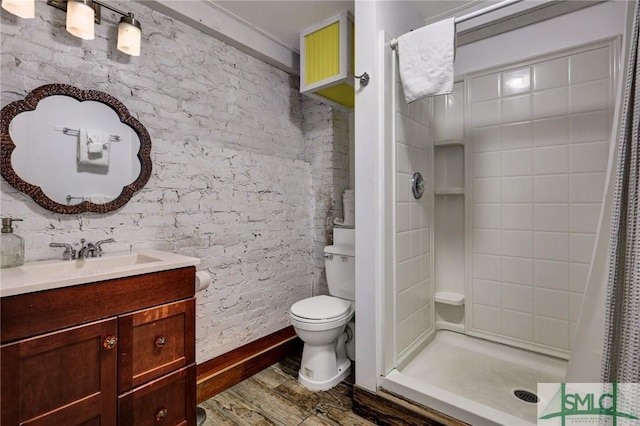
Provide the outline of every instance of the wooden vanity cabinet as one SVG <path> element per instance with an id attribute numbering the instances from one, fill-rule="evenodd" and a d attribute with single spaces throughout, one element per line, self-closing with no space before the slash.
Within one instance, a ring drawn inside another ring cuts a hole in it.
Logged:
<path id="1" fill-rule="evenodd" d="M 195 364 L 195 302 L 194 295 L 195 267 L 187 267 L 173 270 L 2 298 L 0 302 L 0 422 L 3 426 L 24 425 L 104 426 L 127 425 L 196 425 Z"/>
<path id="2" fill-rule="evenodd" d="M 107 349 L 103 347 L 103 342 L 110 337 L 114 339 L 117 334 L 117 319 L 108 319 L 19 341 L 12 344 L 3 345 L 0 352 L 1 362 L 1 373 L 2 425 L 104 425 L 115 424 L 115 413 L 116 384 L 113 378 L 116 372 L 117 360 L 115 348 Z"/>

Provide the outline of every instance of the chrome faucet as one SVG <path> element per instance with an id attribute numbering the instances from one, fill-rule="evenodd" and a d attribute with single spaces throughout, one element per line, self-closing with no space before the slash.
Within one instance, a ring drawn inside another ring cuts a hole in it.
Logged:
<path id="1" fill-rule="evenodd" d="M 82 238 L 81 241 L 82 246 L 78 252 L 77 254 L 77 258 L 80 259 L 84 259 L 88 257 L 96 257 L 96 248 L 94 244 L 90 242 L 86 244 L 86 239 Z"/>
<path id="2" fill-rule="evenodd" d="M 112 238 L 107 238 L 109 239 L 101 240 L 95 243 L 95 251 L 94 256 L 96 255 L 99 256 L 97 257 L 102 256 L 103 251 L 101 245 L 105 243 L 111 243 L 116 241 Z"/>
<path id="3" fill-rule="evenodd" d="M 74 249 L 72 245 L 65 243 L 57 243 L 53 242 L 48 245 L 51 247 L 58 247 L 65 248 L 63 255 L 63 260 L 80 259 L 85 259 L 89 257 L 97 257 L 102 256 L 103 250 L 101 244 L 115 242 L 113 238 L 98 241 L 97 243 L 86 242 L 86 239 L 82 238 L 81 241 L 82 247 L 78 250 Z"/>
<path id="4" fill-rule="evenodd" d="M 74 259 L 76 255 L 76 251 L 70 244 L 64 243 L 57 243 L 53 242 L 48 245 L 51 247 L 58 247 L 65 248 L 65 250 L 63 253 L 63 259 L 66 260 L 70 260 Z"/>

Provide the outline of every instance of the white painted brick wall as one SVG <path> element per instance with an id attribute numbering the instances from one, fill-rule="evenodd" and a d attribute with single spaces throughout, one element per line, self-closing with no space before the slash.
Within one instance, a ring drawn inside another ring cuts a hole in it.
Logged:
<path id="1" fill-rule="evenodd" d="M 199 270 L 208 270 L 214 278 L 210 288 L 197 296 L 197 360 L 202 362 L 289 325 L 288 309 L 293 302 L 311 295 L 314 283 L 321 283 L 321 256 L 332 214 L 340 211 L 337 196 L 348 184 L 348 137 L 343 123 L 346 118 L 317 103 L 300 98 L 297 79 L 200 32 L 134 2 L 121 3 L 122 8 L 133 12 L 143 24 L 142 55 L 135 59 L 116 51 L 114 29 L 119 17 L 103 9 L 104 24 L 96 27 L 96 40 L 84 42 L 65 33 L 63 13 L 38 1 L 36 20 L 21 20 L 3 12 L 1 23 L 2 45 L 1 106 L 22 98 L 31 90 L 45 83 L 64 82 L 85 89 L 97 89 L 118 97 L 147 128 L 152 138 L 153 173 L 149 182 L 123 209 L 107 214 L 58 215 L 46 211 L 2 180 L 0 204 L 1 215 L 24 218 L 15 231 L 25 237 L 27 261 L 61 257 L 59 251 L 47 247 L 51 241 L 78 242 L 82 236 L 90 240 L 114 237 L 117 242 L 104 247 L 107 252 L 151 247 L 202 258 Z"/>
<path id="2" fill-rule="evenodd" d="M 303 101 L 304 121 L 304 129 L 306 140 L 306 159 L 312 164 L 313 172 L 312 184 L 314 196 L 312 200 L 316 214 L 313 218 L 312 228 L 313 268 L 313 295 L 328 294 L 328 290 L 324 268 L 324 247 L 332 243 L 333 218 L 342 216 L 342 194 L 349 186 L 349 141 L 348 114 L 341 112 L 331 112 L 331 108 L 325 105 L 319 104 L 308 98 Z"/>

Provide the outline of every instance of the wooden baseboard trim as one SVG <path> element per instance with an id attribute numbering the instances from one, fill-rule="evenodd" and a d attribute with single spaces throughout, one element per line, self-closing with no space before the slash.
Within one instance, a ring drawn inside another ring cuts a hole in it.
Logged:
<path id="1" fill-rule="evenodd" d="M 385 391 L 381 390 L 374 394 L 358 386 L 354 386 L 353 393 L 353 412 L 360 416 L 380 425 L 388 425 L 443 426 L 470 426 L 465 423 L 432 409 L 411 402 Z"/>
<path id="2" fill-rule="evenodd" d="M 197 365 L 196 373 L 197 377 L 197 403 L 200 403 L 227 389 L 277 362 L 288 355 L 302 349 L 302 344 L 291 325 L 283 329 L 229 352 Z"/>

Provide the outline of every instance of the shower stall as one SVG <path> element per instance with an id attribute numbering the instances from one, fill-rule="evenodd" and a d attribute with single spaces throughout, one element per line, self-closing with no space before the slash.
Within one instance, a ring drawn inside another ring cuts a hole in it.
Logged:
<path id="1" fill-rule="evenodd" d="M 537 423 L 537 384 L 565 382 L 568 361 L 577 345 L 575 337 L 596 245 L 606 244 L 608 235 L 599 238 L 605 196 L 611 170 L 622 39 L 625 19 L 624 5 L 603 4 L 460 46 L 456 54 L 456 82 L 452 93 L 406 104 L 397 70 L 397 54 L 391 47 L 392 35 L 380 34 L 384 98 L 382 158 L 384 172 L 384 271 L 379 290 L 381 310 L 377 327 L 380 337 L 378 390 L 390 392 L 470 424 L 528 425 Z M 591 25 L 611 27 L 609 34 L 582 36 L 560 43 L 552 38 L 578 21 Z M 417 173 L 424 177 L 424 194 L 418 198 L 412 189 Z M 528 51 L 509 55 L 508 49 Z M 526 45 L 535 38 L 534 48 Z"/>

